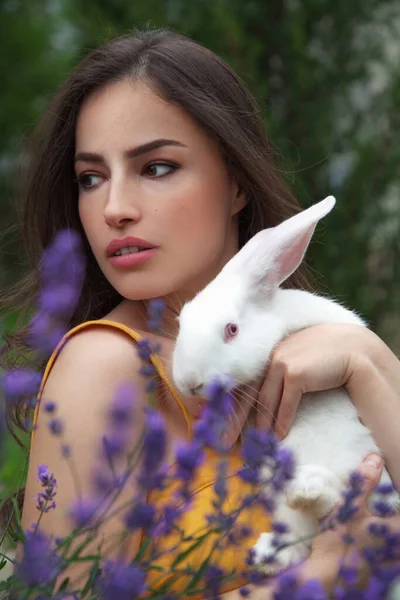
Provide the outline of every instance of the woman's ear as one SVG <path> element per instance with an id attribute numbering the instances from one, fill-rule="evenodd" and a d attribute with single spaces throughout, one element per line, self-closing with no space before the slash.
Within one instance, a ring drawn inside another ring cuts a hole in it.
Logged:
<path id="1" fill-rule="evenodd" d="M 232 198 L 233 196 L 231 216 L 233 216 L 238 213 L 246 206 L 248 201 L 245 192 L 237 182 L 235 178 L 232 178 Z"/>

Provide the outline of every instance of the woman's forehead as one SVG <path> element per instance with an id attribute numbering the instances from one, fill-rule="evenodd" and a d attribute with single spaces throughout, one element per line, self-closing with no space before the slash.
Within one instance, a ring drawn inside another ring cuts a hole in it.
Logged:
<path id="1" fill-rule="evenodd" d="M 84 150 L 89 150 L 86 145 L 96 146 L 96 144 L 109 143 L 114 139 L 129 141 L 129 145 L 142 144 L 153 138 L 160 138 L 177 139 L 185 143 L 199 137 L 205 137 L 205 133 L 180 107 L 169 102 L 156 93 L 145 82 L 126 80 L 111 84 L 105 88 L 97 91 L 85 100 L 79 113 L 76 126 L 76 146 L 85 146 Z"/>

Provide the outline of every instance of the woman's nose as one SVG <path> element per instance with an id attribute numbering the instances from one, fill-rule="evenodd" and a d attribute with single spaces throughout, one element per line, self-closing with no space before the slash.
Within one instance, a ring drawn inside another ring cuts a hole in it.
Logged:
<path id="1" fill-rule="evenodd" d="M 138 194 L 134 189 L 134 185 L 126 180 L 122 180 L 120 181 L 112 181 L 109 187 L 109 193 L 104 211 L 104 216 L 107 224 L 117 227 L 128 221 L 136 221 L 141 219 L 141 212 L 138 201 Z"/>

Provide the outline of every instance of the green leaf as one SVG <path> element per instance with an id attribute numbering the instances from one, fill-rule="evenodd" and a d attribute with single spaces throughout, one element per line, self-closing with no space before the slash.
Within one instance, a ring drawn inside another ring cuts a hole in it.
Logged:
<path id="1" fill-rule="evenodd" d="M 209 531 L 201 536 L 187 549 L 179 554 L 173 562 L 171 566 L 172 569 L 188 556 L 194 550 L 195 550 L 210 533 Z"/>
<path id="2" fill-rule="evenodd" d="M 203 562 L 196 574 L 186 587 L 184 591 L 184 593 L 186 593 L 193 589 L 197 584 L 200 580 L 205 571 L 209 564 L 210 560 L 210 556 L 208 556 Z"/>
<path id="3" fill-rule="evenodd" d="M 94 564 L 91 571 L 89 578 L 82 592 L 82 597 L 83 597 L 92 589 L 95 584 L 97 578 L 101 573 L 102 571 L 100 567 L 99 569 L 99 563 L 100 561 L 98 556 L 97 559 Z"/>

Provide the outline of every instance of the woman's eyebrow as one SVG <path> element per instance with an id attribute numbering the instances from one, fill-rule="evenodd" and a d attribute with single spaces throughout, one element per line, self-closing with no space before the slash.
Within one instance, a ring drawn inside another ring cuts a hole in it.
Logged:
<path id="1" fill-rule="evenodd" d="M 187 147 L 186 145 L 176 140 L 160 138 L 135 147 L 124 152 L 124 157 L 130 159 L 131 159 L 149 152 L 155 149 L 165 146 L 172 146 Z M 80 152 L 75 155 L 75 162 L 82 161 L 86 162 L 105 163 L 105 159 L 101 154 L 89 152 Z"/>

